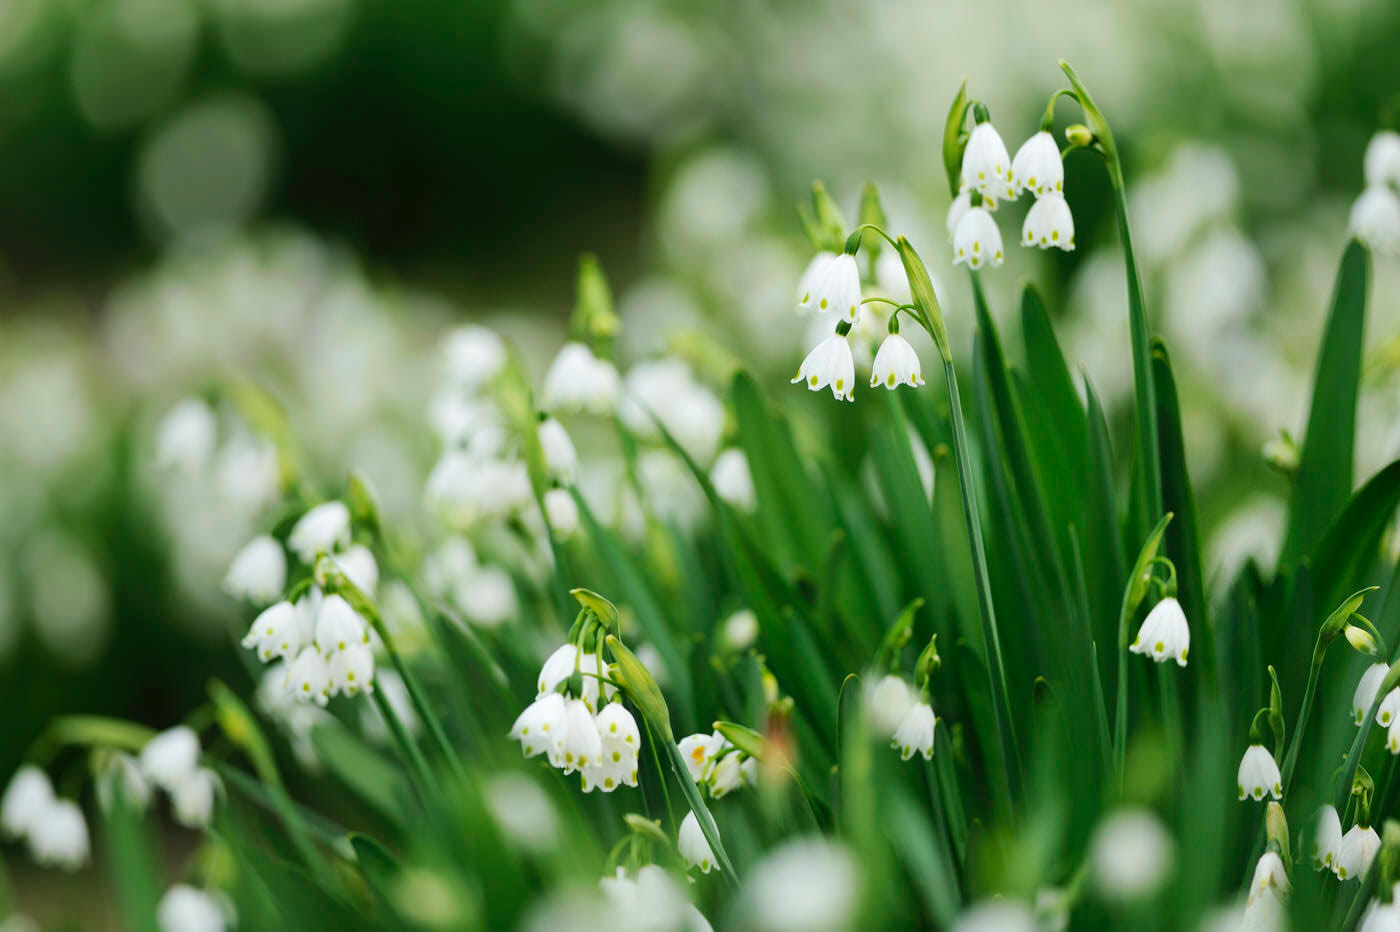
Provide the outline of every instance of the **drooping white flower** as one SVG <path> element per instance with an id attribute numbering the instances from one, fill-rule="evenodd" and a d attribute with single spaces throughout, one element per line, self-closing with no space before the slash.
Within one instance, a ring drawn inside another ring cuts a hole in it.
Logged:
<path id="1" fill-rule="evenodd" d="M 845 319 L 853 323 L 858 319 L 862 300 L 859 270 L 853 255 L 842 253 L 824 264 L 811 282 L 810 291 L 803 293 L 807 300 L 798 306 L 808 309 L 813 309 L 820 313 L 834 310 Z"/>
<path id="2" fill-rule="evenodd" d="M 1392 725 L 1400 714 L 1400 686 L 1389 691 L 1382 700 L 1377 710 L 1376 723 L 1387 728 Z"/>
<path id="3" fill-rule="evenodd" d="M 442 347 L 444 376 L 449 383 L 461 389 L 474 390 L 494 378 L 504 366 L 507 356 L 505 343 L 499 334 L 485 326 L 470 324 L 452 330 L 444 338 Z"/>
<path id="4" fill-rule="evenodd" d="M 267 604 L 277 599 L 282 592 L 286 581 L 286 557 L 281 545 L 271 536 L 264 534 L 256 537 L 241 549 L 230 565 L 223 582 L 225 590 L 232 596 L 250 601 L 256 604 Z"/>
<path id="5" fill-rule="evenodd" d="M 34 814 L 27 835 L 29 851 L 32 859 L 41 866 L 60 868 L 71 872 L 80 868 L 88 861 L 90 848 L 87 826 L 81 810 L 75 803 L 65 799 L 51 799 Z"/>
<path id="6" fill-rule="evenodd" d="M 1175 858 L 1175 843 L 1157 815 L 1149 810 L 1129 807 L 1108 816 L 1095 830 L 1091 845 L 1090 859 L 1095 887 L 1107 898 L 1122 901 L 1138 900 L 1147 897 L 1160 888 L 1172 870 Z"/>
<path id="7" fill-rule="evenodd" d="M 168 791 L 195 770 L 200 752 L 199 740 L 194 730 L 184 725 L 178 725 L 160 733 L 149 740 L 140 752 L 139 759 L 141 769 L 152 782 Z"/>
<path id="8" fill-rule="evenodd" d="M 212 457 L 216 443 L 217 425 L 216 415 L 206 402 L 198 398 L 187 398 L 174 405 L 162 418 L 156 428 L 154 455 L 156 466 L 165 469 L 175 469 L 188 473 L 195 473 L 204 469 Z"/>
<path id="9" fill-rule="evenodd" d="M 125 804 L 139 811 L 144 811 L 149 802 L 152 791 L 151 785 L 135 757 L 125 753 L 117 752 L 108 756 L 104 769 L 97 782 L 97 793 L 99 802 L 105 810 L 110 810 L 119 794 Z"/>
<path id="10" fill-rule="evenodd" d="M 1364 913 L 1358 926 L 1358 932 L 1400 932 L 1400 898 L 1393 897 L 1390 904 L 1383 904 L 1379 898 L 1373 898 Z"/>
<path id="11" fill-rule="evenodd" d="M 348 507 L 340 501 L 329 501 L 313 507 L 298 520 L 289 533 L 288 546 L 302 562 L 311 565 L 319 552 L 332 553 L 348 544 L 350 533 L 350 515 Z"/>
<path id="12" fill-rule="evenodd" d="M 1266 851 L 1257 862 L 1250 889 L 1249 897 L 1251 900 L 1263 894 L 1271 893 L 1285 899 L 1290 895 L 1292 887 L 1281 857 L 1276 852 Z"/>
<path id="13" fill-rule="evenodd" d="M 823 837 L 805 837 L 786 842 L 763 858 L 750 872 L 742 896 L 740 907 L 745 918 L 742 927 L 771 932 L 834 932 L 865 927 L 857 917 L 862 891 L 862 877 L 859 863 L 846 846 Z"/>
<path id="14" fill-rule="evenodd" d="M 598 884 L 607 902 L 611 927 L 639 932 L 713 932 L 710 923 L 687 898 L 680 884 L 664 869 L 651 863 L 640 868 L 634 876 L 628 876 L 624 868 L 619 867 L 614 876 L 601 878 Z"/>
<path id="15" fill-rule="evenodd" d="M 887 674 L 877 679 L 868 676 L 863 683 L 863 707 L 870 726 L 882 737 L 892 738 L 915 702 L 916 694 L 908 682 L 901 677 L 893 674 Z"/>
<path id="16" fill-rule="evenodd" d="M 1374 702 L 1389 668 L 1386 663 L 1377 663 L 1369 666 L 1363 673 L 1354 692 L 1352 707 L 1354 724 L 1360 727 Z"/>
<path id="17" fill-rule="evenodd" d="M 1011 163 L 1012 183 L 1018 193 L 1029 190 L 1038 198 L 1050 193 L 1063 191 L 1063 164 L 1058 146 L 1052 133 L 1041 130 L 1025 141 L 1017 151 Z"/>
<path id="18" fill-rule="evenodd" d="M 620 380 L 616 368 L 609 362 L 599 359 L 584 343 L 572 342 L 564 345 L 552 363 L 545 377 L 542 394 L 543 407 L 547 410 L 580 410 L 598 414 L 610 413 L 615 408 L 620 386 Z"/>
<path id="19" fill-rule="evenodd" d="M 1022 244 L 1027 247 L 1035 246 L 1041 249 L 1058 248 L 1064 251 L 1073 251 L 1075 247 L 1075 233 L 1072 213 L 1064 196 L 1057 192 L 1050 192 L 1038 198 L 1029 211 L 1023 223 Z"/>
<path id="20" fill-rule="evenodd" d="M 259 660 L 268 662 L 277 657 L 291 659 L 306 645 L 302 640 L 303 632 L 302 623 L 297 610 L 291 603 L 282 600 L 263 610 L 255 619 L 241 643 L 243 647 L 256 650 Z"/>
<path id="21" fill-rule="evenodd" d="M 960 173 L 961 191 L 976 190 L 985 196 L 1010 201 L 1016 198 L 1016 191 L 1011 182 L 1012 164 L 1006 147 L 998 132 L 988 120 L 976 125 L 970 135 L 963 156 Z"/>
<path id="22" fill-rule="evenodd" d="M 721 798 L 741 785 L 743 779 L 741 765 L 747 757 L 737 750 L 730 750 L 719 758 L 712 769 L 707 782 L 709 792 L 712 798 Z"/>
<path id="23" fill-rule="evenodd" d="M 1281 775 L 1273 756 L 1267 748 L 1259 744 L 1250 744 L 1243 756 L 1238 770 L 1237 787 L 1240 801 L 1249 798 L 1257 801 L 1262 800 L 1270 793 L 1274 799 L 1282 798 Z"/>
<path id="24" fill-rule="evenodd" d="M 906 712 L 895 731 L 891 743 L 892 747 L 900 750 L 902 760 L 908 761 L 916 752 L 922 754 L 925 760 L 931 759 L 933 753 L 935 732 L 937 719 L 927 700 L 921 699 L 912 704 Z"/>
<path id="25" fill-rule="evenodd" d="M 660 441 L 662 426 L 692 458 L 707 465 L 714 457 L 723 434 L 726 413 L 723 405 L 713 391 L 697 379 L 690 365 L 680 357 L 670 356 L 638 362 L 629 369 L 625 378 L 618 413 L 624 424 L 639 437 Z"/>
<path id="26" fill-rule="evenodd" d="M 757 503 L 755 486 L 747 457 L 742 449 L 731 447 L 719 453 L 710 472 L 710 479 L 718 496 L 733 507 L 742 511 L 751 512 L 756 508 Z"/>
<path id="27" fill-rule="evenodd" d="M 583 791 L 590 792 L 596 786 L 609 793 L 622 785 L 636 786 L 640 740 L 639 730 L 634 718 L 621 704 L 614 702 L 604 706 L 595 719 L 595 725 L 601 740 L 601 752 L 598 762 L 582 770 Z"/>
<path id="28" fill-rule="evenodd" d="M 425 499 L 429 505 L 442 511 L 444 517 L 455 526 L 465 527 L 481 521 L 507 517 L 529 504 L 534 499 L 527 468 L 522 461 L 485 458 L 459 451 L 447 451 L 434 466 L 425 484 Z"/>
<path id="29" fill-rule="evenodd" d="M 1353 204 L 1349 216 L 1349 232 L 1378 252 L 1393 254 L 1400 251 L 1400 194 L 1386 186 L 1369 186 L 1361 193 Z"/>
<path id="30" fill-rule="evenodd" d="M 578 456 L 569 434 L 557 419 L 550 417 L 540 422 L 538 426 L 538 434 L 546 465 L 551 475 L 561 482 L 571 484 L 575 481 L 578 467 Z"/>
<path id="31" fill-rule="evenodd" d="M 818 391 L 829 385 L 836 400 L 853 401 L 853 391 L 855 379 L 853 358 L 847 337 L 835 332 L 812 350 L 803 361 L 796 376 L 790 381 L 794 384 L 804 383 L 809 390 Z"/>
<path id="32" fill-rule="evenodd" d="M 169 788 L 173 814 L 178 822 L 186 827 L 200 829 L 208 827 L 212 815 L 216 796 L 221 792 L 222 785 L 217 775 L 209 768 L 196 768 Z"/>
<path id="33" fill-rule="evenodd" d="M 596 764 L 602 758 L 601 739 L 591 709 L 583 700 L 575 698 L 566 701 L 567 729 L 564 745 L 564 774 L 570 774 L 577 770 Z"/>
<path id="34" fill-rule="evenodd" d="M 501 567 L 492 565 L 480 567 L 468 575 L 454 590 L 454 600 L 469 621 L 483 628 L 496 628 L 518 614 L 518 602 L 514 583 L 508 571 Z"/>
<path id="35" fill-rule="evenodd" d="M 292 662 L 288 670 L 287 684 L 292 694 L 304 701 L 311 701 L 323 707 L 328 704 L 330 685 L 330 673 L 328 662 L 314 645 L 305 647 Z"/>
<path id="36" fill-rule="evenodd" d="M 350 644 L 345 649 L 334 652 L 328 661 L 329 687 L 331 695 L 343 694 L 352 698 L 360 693 L 373 691 L 375 664 L 373 653 L 368 646 L 361 644 Z"/>
<path id="37" fill-rule="evenodd" d="M 45 806 L 53 801 L 54 797 L 52 786 L 46 772 L 32 765 L 23 765 L 15 773 L 7 787 L 0 805 L 0 828 L 7 837 L 22 837 L 28 833 L 35 819 Z"/>
<path id="38" fill-rule="evenodd" d="M 812 310 L 816 303 L 813 297 L 817 283 L 824 273 L 828 264 L 837 258 L 836 253 L 824 250 L 817 253 L 809 262 L 800 276 L 796 294 L 797 307 L 801 310 Z"/>
<path id="39" fill-rule="evenodd" d="M 368 627 L 365 621 L 349 604 L 343 597 L 336 593 L 323 598 L 316 615 L 315 630 L 315 645 L 327 657 L 337 651 L 342 651 L 355 644 L 368 644 Z"/>
<path id="40" fill-rule="evenodd" d="M 485 787 L 486 805 L 508 840 L 521 848 L 536 853 L 543 853 L 557 848 L 559 843 L 558 820 L 554 806 L 549 797 L 534 780 L 521 774 L 506 772 L 490 778 Z"/>
<path id="41" fill-rule="evenodd" d="M 554 691 L 560 683 L 569 678 L 574 672 L 576 668 L 581 669 L 581 663 L 576 645 L 566 642 L 550 654 L 543 664 L 537 680 L 537 693 L 542 694 Z"/>
<path id="42" fill-rule="evenodd" d="M 1372 827 L 1358 825 L 1354 826 L 1343 836 L 1335 863 L 1335 873 L 1340 880 L 1359 879 L 1364 877 L 1380 847 L 1380 837 Z"/>
<path id="43" fill-rule="evenodd" d="M 954 240 L 958 228 L 962 220 L 972 207 L 971 198 L 971 192 L 965 191 L 956 196 L 951 203 L 945 216 L 945 224 L 948 236 L 950 242 Z M 993 207 L 984 200 L 983 206 L 993 210 Z"/>
<path id="44" fill-rule="evenodd" d="M 1395 185 L 1400 187 L 1400 133 L 1388 130 L 1384 130 L 1376 132 L 1367 145 L 1363 161 L 1363 174 L 1367 186 Z"/>
<path id="45" fill-rule="evenodd" d="M 890 333 L 886 337 L 874 359 L 870 387 L 882 386 L 891 390 L 900 385 L 919 386 L 925 384 L 921 374 L 921 367 L 918 355 L 911 344 L 899 333 Z"/>
<path id="46" fill-rule="evenodd" d="M 226 918 L 219 902 L 206 892 L 184 884 L 176 884 L 168 889 L 159 902 L 157 909 L 157 919 L 161 932 L 224 932 L 227 926 Z"/>
<path id="47" fill-rule="evenodd" d="M 707 875 L 714 866 L 714 854 L 700 826 L 693 809 L 685 817 L 678 831 L 677 848 L 687 867 L 698 867 Z"/>
<path id="48" fill-rule="evenodd" d="M 347 578 L 352 583 L 366 595 L 372 598 L 376 595 L 379 579 L 378 565 L 368 547 L 357 544 L 332 557 L 333 563 Z"/>
<path id="49" fill-rule="evenodd" d="M 1315 818 L 1312 851 L 1315 869 L 1333 869 L 1338 856 L 1343 835 L 1339 816 L 1336 809 L 1330 804 L 1324 804 L 1318 811 Z"/>
<path id="50" fill-rule="evenodd" d="M 1186 667 L 1189 650 L 1190 636 L 1188 623 L 1178 601 L 1172 597 L 1166 597 L 1156 604 L 1144 619 L 1136 638 L 1130 646 L 1131 652 L 1150 656 L 1158 664 L 1174 659 L 1180 667 Z"/>
<path id="51" fill-rule="evenodd" d="M 577 502 L 568 490 L 561 488 L 552 488 L 547 491 L 543 498 L 545 514 L 554 533 L 561 539 L 568 539 L 578 531 L 580 517 Z"/>
<path id="52" fill-rule="evenodd" d="M 463 537 L 453 536 L 446 539 L 439 547 L 424 558 L 422 574 L 424 586 L 430 596 L 439 599 L 445 598 L 452 588 L 476 568 L 477 562 L 475 553 L 470 543 Z"/>
<path id="53" fill-rule="evenodd" d="M 214 466 L 216 486 L 223 497 L 229 502 L 240 506 L 253 513 L 270 504 L 279 497 L 282 480 L 281 466 L 276 446 L 265 437 L 240 430 L 224 444 L 216 456 Z"/>
<path id="54" fill-rule="evenodd" d="M 1285 932 L 1289 927 L 1286 911 L 1282 900 L 1271 888 L 1249 901 L 1235 927 L 1240 932 Z"/>
<path id="55" fill-rule="evenodd" d="M 552 765 L 559 766 L 564 761 L 564 745 L 567 738 L 568 720 L 566 701 L 561 694 L 552 691 L 541 695 L 518 716 L 511 730 L 509 737 L 520 742 L 525 757 L 532 757 L 541 753 L 549 753 Z"/>
<path id="56" fill-rule="evenodd" d="M 721 630 L 724 643 L 730 650 L 739 651 L 746 649 L 756 641 L 760 629 L 756 614 L 750 609 L 744 608 L 731 613 L 721 624 Z"/>
<path id="57" fill-rule="evenodd" d="M 997 268 L 1005 262 L 1001 234 L 993 218 L 985 206 L 975 206 L 969 208 L 959 221 L 954 233 L 954 264 L 966 264 L 973 269 L 979 269 L 986 265 Z"/>
<path id="58" fill-rule="evenodd" d="M 1020 902 L 998 898 L 977 904 L 958 916 L 953 926 L 953 932 L 1040 932 L 1030 909 Z"/>
<path id="59" fill-rule="evenodd" d="M 679 741 L 678 746 L 691 778 L 698 783 L 703 783 L 716 756 L 723 747 L 724 739 L 717 732 L 712 735 L 701 733 L 689 735 Z"/>
<path id="60" fill-rule="evenodd" d="M 1400 754 L 1400 716 L 1397 716 L 1390 726 L 1387 733 L 1386 744 L 1388 750 L 1394 755 Z"/>

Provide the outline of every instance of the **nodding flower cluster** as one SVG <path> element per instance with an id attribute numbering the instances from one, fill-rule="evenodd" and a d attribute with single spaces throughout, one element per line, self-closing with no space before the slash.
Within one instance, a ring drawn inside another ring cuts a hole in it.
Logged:
<path id="1" fill-rule="evenodd" d="M 690 735 L 678 741 L 678 747 L 692 779 L 707 791 L 712 798 L 718 799 L 743 786 L 755 786 L 758 776 L 758 761 L 731 744 L 720 732 L 716 731 L 709 735 L 700 733 Z"/>
<path id="2" fill-rule="evenodd" d="M 537 697 L 517 718 L 508 736 L 519 741 L 526 758 L 544 754 L 551 765 L 568 774 L 579 772 L 584 793 L 599 788 L 609 793 L 624 785 L 636 787 L 640 734 L 636 721 L 622 703 L 600 653 L 583 649 L 598 629 L 587 612 L 583 612 L 570 639 L 554 651 L 544 663 L 537 680 Z"/>
<path id="3" fill-rule="evenodd" d="M 331 697 L 342 694 L 352 697 L 373 690 L 375 673 L 374 634 L 366 620 L 339 594 L 325 594 L 316 584 L 308 584 L 296 600 L 285 599 L 267 607 L 255 618 L 241 646 L 255 650 L 262 663 L 277 662 L 285 690 L 300 700 L 325 706 Z M 371 597 L 377 590 L 379 575 L 375 558 L 365 545 L 350 545 L 351 519 L 348 507 L 337 500 L 314 506 L 291 528 L 287 544 L 300 561 L 311 567 L 323 553 L 362 592 Z M 266 549 L 265 538 L 257 538 L 233 561 L 236 568 L 251 548 Z"/>
<path id="4" fill-rule="evenodd" d="M 76 871 L 89 861 L 90 846 L 87 826 L 81 810 L 74 802 L 56 797 L 48 777 L 43 771 L 33 766 L 27 765 L 20 768 L 11 780 L 0 803 L 0 828 L 5 836 L 24 840 L 35 863 L 48 867 L 58 867 L 68 871 Z"/>
<path id="5" fill-rule="evenodd" d="M 1350 232 L 1377 252 L 1400 257 L 1400 133 L 1386 130 L 1377 132 L 1369 142 L 1364 157 L 1363 170 L 1366 187 L 1353 204 L 1349 218 Z"/>

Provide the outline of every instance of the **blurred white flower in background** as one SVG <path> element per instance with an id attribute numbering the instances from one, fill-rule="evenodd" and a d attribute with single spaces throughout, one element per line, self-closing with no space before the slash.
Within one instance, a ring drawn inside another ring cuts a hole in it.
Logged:
<path id="1" fill-rule="evenodd" d="M 1108 816 L 1095 830 L 1091 845 L 1090 861 L 1093 883 L 1103 897 L 1116 901 L 1129 901 L 1142 899 L 1157 891 L 1172 872 L 1175 864 L 1175 843 L 1159 817 L 1150 810 L 1127 808 Z"/>
<path id="2" fill-rule="evenodd" d="M 861 871 L 851 852 L 839 842 L 813 837 L 789 841 L 773 850 L 751 869 L 741 896 L 740 909 L 750 927 L 773 932 L 841 930 L 857 926 L 856 911 L 859 905 L 862 887 Z"/>
<path id="3" fill-rule="evenodd" d="M 491 777 L 485 789 L 487 807 L 507 838 L 513 843 L 527 851 L 538 854 L 554 850 L 559 844 L 558 820 L 553 803 L 535 780 L 522 774 L 506 772 Z"/>

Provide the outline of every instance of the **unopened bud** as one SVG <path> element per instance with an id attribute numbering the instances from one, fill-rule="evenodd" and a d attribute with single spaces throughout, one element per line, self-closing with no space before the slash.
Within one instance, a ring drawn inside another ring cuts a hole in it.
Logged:
<path id="1" fill-rule="evenodd" d="M 1355 625 L 1347 624 L 1344 629 L 1344 635 L 1352 647 L 1359 652 L 1368 655 L 1375 655 L 1377 651 L 1377 646 L 1374 638 L 1368 631 Z"/>
<path id="2" fill-rule="evenodd" d="M 1269 466 L 1285 476 L 1294 476 L 1298 470 L 1300 455 L 1296 444 L 1287 432 L 1283 432 L 1279 436 L 1271 438 L 1264 443 L 1262 449 L 1262 455 L 1265 461 Z"/>
<path id="3" fill-rule="evenodd" d="M 1065 136 L 1070 145 L 1079 148 L 1086 148 L 1092 145 L 1095 137 L 1089 127 L 1083 124 L 1073 124 L 1065 129 Z"/>
<path id="4" fill-rule="evenodd" d="M 1276 845 L 1282 858 L 1286 864 L 1291 864 L 1291 856 L 1289 846 L 1289 833 L 1287 821 L 1282 806 L 1276 801 L 1270 801 L 1266 811 L 1266 830 L 1269 843 Z"/>

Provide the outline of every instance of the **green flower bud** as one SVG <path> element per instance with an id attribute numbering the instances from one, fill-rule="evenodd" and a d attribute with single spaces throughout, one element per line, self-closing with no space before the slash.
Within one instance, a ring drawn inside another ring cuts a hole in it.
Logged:
<path id="1" fill-rule="evenodd" d="M 614 634 L 609 634 L 605 640 L 616 664 L 613 673 L 622 686 L 628 697 L 649 723 L 661 741 L 672 745 L 676 742 L 670 721 L 668 706 L 653 676 L 636 656 Z"/>
<path id="2" fill-rule="evenodd" d="M 1094 141 L 1094 136 L 1091 130 L 1083 124 L 1072 124 L 1065 129 L 1065 137 L 1068 143 L 1075 148 L 1086 148 L 1092 145 Z"/>

